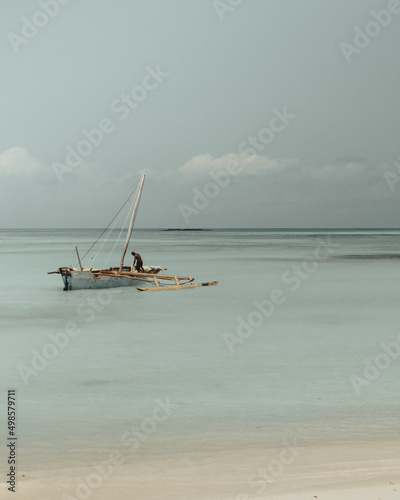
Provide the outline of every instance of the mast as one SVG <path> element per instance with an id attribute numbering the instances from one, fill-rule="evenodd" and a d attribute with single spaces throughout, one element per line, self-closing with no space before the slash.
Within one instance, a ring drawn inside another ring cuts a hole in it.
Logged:
<path id="1" fill-rule="evenodd" d="M 133 228 L 134 223 L 136 216 L 137 211 L 139 204 L 140 199 L 145 177 L 145 173 L 144 175 L 143 173 L 139 184 L 138 191 L 130 222 L 129 226 L 126 240 L 124 248 L 122 254 L 120 265 L 119 272 L 121 272 L 123 267 L 125 255 L 127 250 L 131 235 Z"/>
<path id="2" fill-rule="evenodd" d="M 76 251 L 80 267 L 81 272 L 83 269 L 81 262 L 80 256 L 79 255 L 78 248 L 79 247 L 75 246 Z"/>

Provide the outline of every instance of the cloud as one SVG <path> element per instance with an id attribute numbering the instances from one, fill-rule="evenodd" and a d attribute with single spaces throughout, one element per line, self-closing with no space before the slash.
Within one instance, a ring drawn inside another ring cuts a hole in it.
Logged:
<path id="1" fill-rule="evenodd" d="M 106 224 L 126 199 L 138 180 L 139 176 L 132 173 L 122 176 L 114 176 L 100 169 L 96 164 L 88 162 L 82 164 L 72 172 L 66 174 L 61 184 L 50 165 L 35 158 L 24 147 L 12 147 L 0 155 L 0 227 L 93 227 Z"/>
<path id="2" fill-rule="evenodd" d="M 42 164 L 31 156 L 25 148 L 19 147 L 12 147 L 0 155 L 0 176 L 28 176 L 28 177 L 38 172 L 42 169 Z"/>
<path id="3" fill-rule="evenodd" d="M 372 166 L 362 161 L 346 160 L 334 164 L 319 166 L 312 166 L 303 164 L 297 159 L 284 158 L 276 159 L 261 155 L 246 155 L 231 153 L 218 158 L 205 154 L 195 156 L 173 172 L 169 171 L 169 177 L 174 176 L 182 184 L 196 184 L 200 190 L 201 185 L 210 182 L 212 173 L 224 170 L 229 171 L 229 165 L 236 165 L 238 174 L 232 178 L 231 187 L 240 185 L 244 188 L 250 184 L 253 194 L 252 199 L 253 203 L 288 201 L 301 204 L 305 202 L 324 200 L 338 201 L 346 197 L 355 199 L 373 200 L 389 198 L 392 194 L 389 190 L 383 174 L 384 166 Z M 220 196 L 237 196 L 235 191 L 227 188 Z"/>
<path id="4" fill-rule="evenodd" d="M 372 166 L 360 160 L 346 159 L 334 164 L 311 167 L 297 159 L 276 159 L 260 155 L 249 156 L 232 153 L 217 157 L 207 154 L 196 155 L 182 165 L 167 171 L 148 171 L 138 222 L 140 227 L 187 227 L 179 207 L 183 204 L 193 207 L 195 192 L 216 193 L 199 213 L 191 218 L 190 224 L 194 227 L 382 227 L 396 226 L 400 189 L 394 192 L 389 189 L 384 174 L 388 166 Z M 114 175 L 101 169 L 95 162 L 86 162 L 64 176 L 63 182 L 59 183 L 51 167 L 34 158 L 23 147 L 14 147 L 0 155 L 0 174 L 2 178 L 0 185 L 0 216 L 5 218 L 0 227 L 104 227 L 126 199 L 140 178 L 140 172 L 130 172 L 124 175 Z M 216 191 L 209 187 L 222 172 L 232 165 L 236 167 L 236 175 L 232 175 L 227 184 Z"/>
<path id="5" fill-rule="evenodd" d="M 202 154 L 194 157 L 177 169 L 177 172 L 188 178 L 200 177 L 207 175 L 211 172 L 215 172 L 227 169 L 231 165 L 240 167 L 242 175 L 254 175 L 261 174 L 265 171 L 278 168 L 279 166 L 293 162 L 295 160 L 280 160 L 272 159 L 266 156 L 256 155 L 251 156 L 242 154 L 231 153 L 215 159 L 211 154 Z"/>
<path id="6" fill-rule="evenodd" d="M 397 225 L 395 214 L 398 210 L 399 194 L 391 192 L 384 176 L 385 166 L 370 165 L 360 160 L 347 159 L 333 164 L 315 166 L 304 164 L 298 159 L 275 159 L 260 155 L 249 156 L 231 153 L 218 158 L 208 155 L 197 155 L 175 170 L 175 180 L 179 179 L 180 187 L 175 206 L 185 206 L 185 214 L 190 214 L 190 226 L 195 227 L 376 227 L 392 227 Z M 218 176 L 213 175 L 216 171 L 227 170 L 228 165 L 233 163 L 239 167 L 237 175 L 231 177 L 224 187 L 212 188 L 210 186 Z M 198 202 L 201 198 L 199 192 L 203 194 L 203 202 Z M 205 207 L 198 209 L 200 203 Z M 171 193 L 172 187 L 166 191 Z M 187 207 L 196 209 L 191 211 Z"/>

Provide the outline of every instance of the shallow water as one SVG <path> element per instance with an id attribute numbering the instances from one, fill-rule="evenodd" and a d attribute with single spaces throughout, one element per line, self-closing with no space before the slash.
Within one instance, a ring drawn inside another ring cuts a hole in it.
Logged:
<path id="1" fill-rule="evenodd" d="M 141 293 L 131 288 L 102 292 L 91 290 L 63 292 L 61 277 L 45 273 L 75 262 L 75 244 L 82 254 L 98 236 L 99 230 L 1 230 L 0 235 L 1 287 L 0 291 L 1 353 L 0 371 L 3 393 L 9 388 L 17 389 L 18 409 L 19 467 L 28 470 L 90 464 L 118 449 L 127 463 L 179 455 L 190 450 L 212 452 L 234 449 L 279 447 L 286 438 L 307 446 L 334 441 L 371 442 L 397 435 L 400 411 L 400 367 L 396 356 L 400 321 L 399 296 L 400 231 L 218 231 L 196 232 L 136 231 L 131 248 L 141 253 L 145 264 L 162 265 L 172 274 L 195 276 L 197 282 L 219 280 L 219 286 L 161 293 Z M 256 306 L 274 296 L 282 303 L 266 302 L 264 316 Z M 105 246 L 94 265 L 102 266 L 108 255 Z M 395 342 L 391 358 L 381 344 Z M 375 366 L 365 377 L 366 358 Z M 0 422 L 5 422 L 5 405 L 1 405 Z M 119 264 L 118 252 L 108 266 Z"/>

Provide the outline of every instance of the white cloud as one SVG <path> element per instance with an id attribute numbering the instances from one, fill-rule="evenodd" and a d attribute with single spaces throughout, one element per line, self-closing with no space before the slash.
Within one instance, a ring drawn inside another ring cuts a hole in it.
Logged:
<path id="1" fill-rule="evenodd" d="M 262 155 L 254 156 L 231 154 L 216 158 L 206 154 L 196 156 L 174 171 L 179 176 L 180 188 L 178 192 L 176 205 L 194 206 L 195 192 L 207 193 L 208 187 L 215 177 L 209 174 L 225 168 L 230 162 L 234 162 L 241 167 L 239 173 L 231 179 L 227 186 L 218 190 L 218 194 L 212 197 L 198 215 L 192 216 L 190 222 L 193 226 L 204 227 L 246 226 L 269 227 L 380 227 L 392 226 L 397 223 L 394 215 L 398 210 L 399 193 L 392 193 L 387 184 L 380 166 L 370 165 L 361 161 L 346 160 L 333 164 L 315 166 L 304 164 L 295 159 L 272 159 Z"/>
<path id="2" fill-rule="evenodd" d="M 25 148 L 19 147 L 12 147 L 0 155 L 0 176 L 30 176 L 35 173 L 40 171 L 42 167 L 42 164 L 31 156 Z"/>
<path id="3" fill-rule="evenodd" d="M 300 204 L 306 197 L 308 200 L 326 198 L 339 200 L 346 194 L 355 197 L 374 200 L 388 198 L 391 194 L 385 181 L 381 168 L 358 161 L 347 161 L 333 165 L 317 166 L 304 165 L 297 159 L 291 159 L 285 158 L 275 159 L 260 155 L 254 155 L 250 156 L 232 153 L 216 158 L 209 154 L 197 155 L 175 170 L 169 172 L 169 177 L 179 176 L 180 183 L 194 183 L 200 188 L 202 183 L 210 182 L 210 173 L 222 170 L 227 171 L 228 166 L 233 164 L 239 167 L 239 173 L 235 178 L 235 184 L 246 181 L 246 186 L 254 177 L 254 193 L 258 192 L 257 203 L 271 199 L 276 200 L 288 198 L 293 202 L 297 200 Z M 228 188 L 223 196 L 229 196 Z M 163 176 L 162 172 L 155 175 Z"/>
<path id="4" fill-rule="evenodd" d="M 241 154 L 231 153 L 215 159 L 211 154 L 202 154 L 194 157 L 177 169 L 177 172 L 187 177 L 199 177 L 203 175 L 207 175 L 212 171 L 226 170 L 231 165 L 240 166 L 242 175 L 254 175 L 262 173 L 271 169 L 275 169 L 281 166 L 292 162 L 295 160 L 278 160 L 259 155 L 252 155 L 252 156 Z"/>
<path id="5" fill-rule="evenodd" d="M 193 227 L 282 227 L 355 226 L 359 225 L 382 226 L 395 225 L 400 194 L 390 191 L 383 174 L 387 167 L 371 166 L 359 161 L 343 161 L 335 165 L 315 166 L 305 165 L 295 159 L 274 159 L 259 155 L 249 156 L 232 153 L 216 158 L 209 154 L 197 155 L 182 165 L 168 171 L 147 171 L 147 179 L 138 222 L 141 227 L 179 227 L 185 225 L 178 207 L 182 204 L 191 205 L 196 192 L 205 190 L 216 178 L 209 175 L 225 169 L 233 164 L 239 167 L 237 175 L 209 201 L 206 208 L 192 218 Z M 63 182 L 59 183 L 51 167 L 33 158 L 24 148 L 14 147 L 0 155 L 0 199 L 3 206 L 0 213 L 6 220 L 0 222 L 0 226 L 33 227 L 92 227 L 106 224 L 125 200 L 138 181 L 141 172 L 130 172 L 124 175 L 111 175 L 92 162 L 86 162 L 64 176 Z M 19 210 L 25 206 L 30 208 L 26 211 Z"/>

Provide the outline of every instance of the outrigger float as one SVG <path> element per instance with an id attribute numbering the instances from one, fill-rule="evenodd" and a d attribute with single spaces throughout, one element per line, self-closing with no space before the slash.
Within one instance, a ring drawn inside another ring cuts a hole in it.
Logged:
<path id="1" fill-rule="evenodd" d="M 137 212 L 145 178 L 145 174 L 143 174 L 139 184 L 135 189 L 123 206 L 120 211 L 121 212 L 124 207 L 132 198 L 137 190 L 127 235 L 119 267 L 111 267 L 106 269 L 84 268 L 81 261 L 77 247 L 75 247 L 78 259 L 79 267 L 60 267 L 55 271 L 50 272 L 47 274 L 60 274 L 63 280 L 64 286 L 64 290 L 95 289 L 99 289 L 130 286 L 134 286 L 140 291 L 149 291 L 172 290 L 216 285 L 218 281 L 207 282 L 195 284 L 194 279 L 189 274 L 186 278 L 181 276 L 158 274 L 166 269 L 159 266 L 143 266 L 143 272 L 139 272 L 132 266 L 124 266 L 124 260 L 131 236 Z"/>

